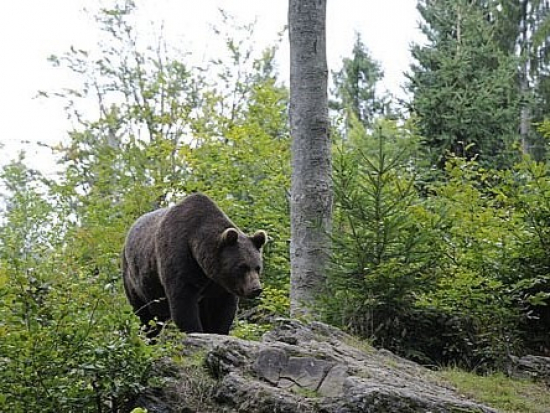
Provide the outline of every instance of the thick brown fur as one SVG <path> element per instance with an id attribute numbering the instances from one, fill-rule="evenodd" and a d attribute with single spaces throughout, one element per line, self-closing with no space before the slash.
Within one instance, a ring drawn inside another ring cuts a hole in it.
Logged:
<path id="1" fill-rule="evenodd" d="M 228 334 L 236 312 L 239 297 L 255 297 L 261 293 L 260 274 L 262 267 L 261 250 L 267 239 L 266 233 L 260 230 L 250 237 L 241 232 L 208 196 L 201 194 L 192 194 L 175 206 L 154 211 L 140 217 L 129 230 L 124 247 L 122 261 L 123 280 L 127 297 L 144 325 L 149 326 L 153 320 L 163 322 L 172 319 L 179 329 L 185 332 L 199 332 Z"/>

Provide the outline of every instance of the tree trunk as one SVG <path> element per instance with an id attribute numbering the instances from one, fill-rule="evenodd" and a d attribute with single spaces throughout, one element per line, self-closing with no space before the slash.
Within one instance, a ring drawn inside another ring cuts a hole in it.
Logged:
<path id="1" fill-rule="evenodd" d="M 290 122 L 292 141 L 291 229 L 290 255 L 291 259 L 291 316 L 313 315 L 316 295 L 323 290 L 329 258 L 332 211 L 331 158 L 331 146 L 329 134 L 327 87 L 328 71 L 326 57 L 326 0 L 289 0 L 290 72 Z"/>
<path id="2" fill-rule="evenodd" d="M 529 80 L 530 72 L 530 56 L 528 18 L 529 16 L 529 0 L 524 0 L 521 4 L 521 11 L 522 15 L 520 37 L 519 43 L 520 47 L 520 57 L 524 60 L 521 67 L 520 80 L 520 92 L 525 98 L 530 90 Z M 528 102 L 523 102 L 522 105 L 520 115 L 520 131 L 521 149 L 524 155 L 529 153 L 529 145 L 528 140 L 530 129 L 530 108 Z"/>

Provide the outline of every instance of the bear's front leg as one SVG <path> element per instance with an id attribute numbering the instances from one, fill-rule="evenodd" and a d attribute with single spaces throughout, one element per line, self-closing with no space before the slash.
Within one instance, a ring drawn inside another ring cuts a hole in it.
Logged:
<path id="1" fill-rule="evenodd" d="M 192 286 L 187 286 L 188 288 L 183 287 L 180 292 L 174 291 L 168 296 L 171 318 L 178 328 L 185 333 L 203 332 L 203 328 L 199 316 L 199 305 L 198 301 L 199 297 L 199 292 L 195 290 Z"/>
<path id="2" fill-rule="evenodd" d="M 237 311 L 238 302 L 238 298 L 218 285 L 214 284 L 209 286 L 199 304 L 200 317 L 204 332 L 209 333 L 228 335 Z"/>

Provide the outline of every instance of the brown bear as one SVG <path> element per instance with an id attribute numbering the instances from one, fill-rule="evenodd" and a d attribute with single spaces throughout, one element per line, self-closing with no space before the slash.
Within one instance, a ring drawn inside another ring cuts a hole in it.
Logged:
<path id="1" fill-rule="evenodd" d="M 145 326 L 149 326 L 152 319 L 164 322 L 170 319 L 184 332 L 198 332 L 228 334 L 236 313 L 239 297 L 252 298 L 258 296 L 262 290 L 259 277 L 262 269 L 262 248 L 267 238 L 265 231 L 259 231 L 251 236 L 244 235 L 208 196 L 199 193 L 190 195 L 174 206 L 153 211 L 140 217 L 129 230 L 123 250 L 122 268 L 125 291 L 129 301 Z M 153 327 L 148 336 L 154 336 L 159 332 L 158 327 Z"/>

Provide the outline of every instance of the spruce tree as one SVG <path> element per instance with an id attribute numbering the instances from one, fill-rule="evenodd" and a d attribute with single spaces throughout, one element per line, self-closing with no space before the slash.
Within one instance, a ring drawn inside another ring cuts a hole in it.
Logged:
<path id="1" fill-rule="evenodd" d="M 413 45 L 412 53 L 416 61 L 408 75 L 409 80 L 408 89 L 413 95 L 410 109 L 417 119 L 419 132 L 423 137 L 423 145 L 432 166 L 442 169 L 450 155 L 471 159 L 476 158 L 486 166 L 505 167 L 513 163 L 513 144 L 517 139 L 521 98 L 518 85 L 518 62 L 515 56 L 502 50 L 496 39 L 495 9 L 485 1 L 449 0 L 420 0 L 418 8 L 424 21 L 421 28 L 427 39 L 426 45 Z"/>
<path id="2" fill-rule="evenodd" d="M 346 129 L 349 129 L 351 125 L 351 116 L 355 116 L 365 127 L 372 126 L 375 116 L 383 114 L 386 104 L 380 96 L 376 89 L 378 82 L 383 79 L 383 72 L 381 68 L 380 63 L 374 60 L 365 44 L 363 42 L 360 35 L 356 33 L 356 38 L 351 57 L 343 59 L 341 69 L 332 73 L 334 88 L 332 91 L 334 98 L 329 103 L 330 108 L 337 111 L 345 111 Z"/>

